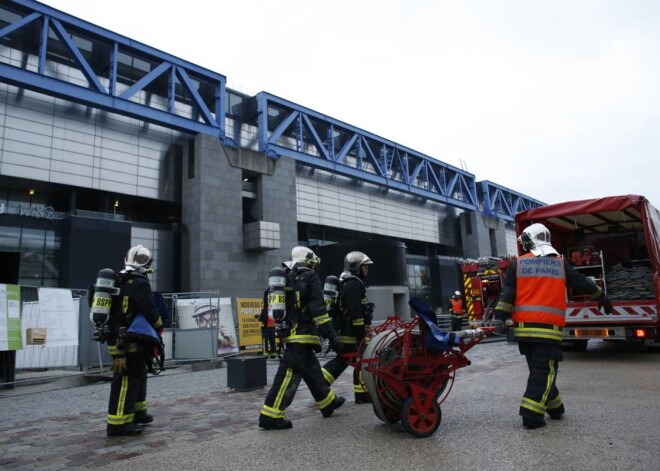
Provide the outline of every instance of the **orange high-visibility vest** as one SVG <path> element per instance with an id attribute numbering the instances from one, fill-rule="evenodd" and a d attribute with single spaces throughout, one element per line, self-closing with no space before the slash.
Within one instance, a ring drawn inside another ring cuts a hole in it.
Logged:
<path id="1" fill-rule="evenodd" d="M 564 262 L 561 257 L 537 257 L 530 253 L 525 255 L 518 257 L 516 273 L 516 297 L 513 309 L 512 319 L 514 323 L 533 323 L 548 324 L 552 326 L 561 327 L 565 326 L 566 294 L 566 284 Z"/>
<path id="2" fill-rule="evenodd" d="M 451 310 L 453 314 L 463 314 L 463 304 L 462 299 L 458 298 L 450 298 L 451 306 Z"/>

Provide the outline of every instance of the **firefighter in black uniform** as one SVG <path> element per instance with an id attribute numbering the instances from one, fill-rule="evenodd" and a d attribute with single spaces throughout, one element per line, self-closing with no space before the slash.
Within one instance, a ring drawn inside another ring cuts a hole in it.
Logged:
<path id="1" fill-rule="evenodd" d="M 141 425 L 151 423 L 154 418 L 147 413 L 146 395 L 147 391 L 147 367 L 152 360 L 152 346 L 140 342 L 124 341 L 124 335 L 137 313 L 141 313 L 155 330 L 162 335 L 162 321 L 158 309 L 153 300 L 150 283 L 146 275 L 152 271 L 151 266 L 152 260 L 149 250 L 139 244 L 129 250 L 125 259 L 125 269 L 117 274 L 117 279 L 120 289 L 119 296 L 113 300 L 111 318 L 116 320 L 108 341 L 108 350 L 113 359 L 112 367 L 113 373 L 107 418 L 107 436 L 135 435 L 141 432 Z"/>
<path id="2" fill-rule="evenodd" d="M 595 299 L 606 314 L 610 314 L 613 305 L 601 288 L 587 277 L 580 273 L 560 256 L 550 243 L 550 232 L 543 224 L 535 223 L 526 228 L 519 238 L 522 248 L 530 253 L 516 258 L 508 268 L 502 292 L 494 314 L 496 323 L 503 327 L 503 323 L 514 328 L 514 336 L 518 342 L 520 353 L 526 357 L 529 373 L 526 389 L 520 405 L 519 412 L 525 428 L 534 429 L 544 426 L 546 412 L 552 420 L 561 419 L 565 409 L 556 384 L 558 364 L 563 358 L 561 347 L 562 339 L 562 329 L 565 324 L 566 296 L 566 285 Z"/>
<path id="3" fill-rule="evenodd" d="M 276 358 L 278 355 L 276 341 L 275 322 L 272 316 L 269 315 L 268 310 L 268 290 L 266 290 L 264 294 L 263 303 L 263 307 L 259 315 L 255 316 L 261 324 L 261 329 L 263 349 L 263 354 L 268 356 L 268 358 Z"/>
<path id="4" fill-rule="evenodd" d="M 338 301 L 333 317 L 334 323 L 338 328 L 343 347 L 342 354 L 354 354 L 366 335 L 366 329 L 370 325 L 373 315 L 373 304 L 368 302 L 364 280 L 368 275 L 369 266 L 374 262 L 365 254 L 358 251 L 347 253 L 344 259 L 344 271 L 340 276 Z M 337 356 L 326 363 L 323 368 L 323 373 L 328 384 L 332 384 L 345 370 L 349 365 L 349 359 L 337 353 Z M 372 401 L 368 393 L 362 385 L 359 368 L 354 368 L 353 375 L 355 403 L 371 403 Z"/>
<path id="5" fill-rule="evenodd" d="M 321 281 L 313 269 L 321 260 L 307 247 L 297 246 L 292 251 L 292 259 L 289 277 L 292 286 L 287 298 L 286 316 L 282 327 L 285 346 L 284 353 L 270 390 L 267 395 L 259 417 L 259 426 L 267 430 L 287 429 L 292 427 L 291 421 L 285 419 L 285 410 L 293 400 L 301 379 L 306 383 L 324 417 L 328 417 L 345 402 L 344 398 L 336 396 L 324 379 L 316 353 L 321 351 L 320 335 L 329 340 L 331 346 L 336 350 L 341 351 L 341 341 L 333 328 L 324 303 Z"/>

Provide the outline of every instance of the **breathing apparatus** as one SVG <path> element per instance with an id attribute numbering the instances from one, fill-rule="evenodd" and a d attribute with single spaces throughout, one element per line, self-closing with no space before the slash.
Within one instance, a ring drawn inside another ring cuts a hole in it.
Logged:
<path id="1" fill-rule="evenodd" d="M 90 287 L 93 291 L 90 306 L 90 320 L 93 325 L 92 336 L 92 340 L 100 342 L 105 342 L 111 332 L 111 326 L 109 323 L 112 306 L 112 296 L 119 296 L 120 289 L 115 286 L 116 274 L 114 270 L 108 268 L 104 268 L 98 272 L 95 284 Z"/>

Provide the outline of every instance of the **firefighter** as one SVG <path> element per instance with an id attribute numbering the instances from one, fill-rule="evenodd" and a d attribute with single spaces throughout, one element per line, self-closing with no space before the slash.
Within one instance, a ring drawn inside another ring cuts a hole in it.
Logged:
<path id="1" fill-rule="evenodd" d="M 259 417 L 259 426 L 267 430 L 288 429 L 292 427 L 291 421 L 285 419 L 285 410 L 292 402 L 301 379 L 306 383 L 324 417 L 330 417 L 346 400 L 342 397 L 336 396 L 324 379 L 316 353 L 321 352 L 321 342 L 319 334 L 328 340 L 335 351 L 341 351 L 341 340 L 332 327 L 324 302 L 321 282 L 314 269 L 320 260 L 313 251 L 305 247 L 297 246 L 292 249 L 292 261 L 286 265 L 291 267 L 287 274 L 289 291 L 286 297 L 286 314 L 275 317 L 280 324 L 285 345 L 284 352 L 270 390 L 267 395 Z"/>
<path id="2" fill-rule="evenodd" d="M 117 281 L 120 289 L 118 297 L 112 300 L 111 317 L 115 319 L 113 328 L 108 339 L 108 350 L 113 359 L 112 366 L 113 374 L 107 416 L 107 436 L 135 435 L 141 432 L 140 426 L 152 422 L 153 418 L 147 411 L 146 395 L 147 391 L 147 370 L 153 360 L 151 345 L 142 342 L 125 340 L 124 336 L 137 314 L 141 313 L 151 326 L 162 336 L 162 322 L 158 308 L 153 301 L 151 288 L 147 274 L 153 272 L 151 255 L 149 250 L 141 245 L 130 248 L 125 258 L 125 268 L 117 274 Z"/>
<path id="3" fill-rule="evenodd" d="M 334 314 L 334 321 L 338 328 L 343 347 L 342 354 L 355 354 L 366 334 L 366 329 L 372 322 L 374 305 L 368 302 L 364 280 L 368 276 L 369 266 L 373 264 L 372 260 L 362 252 L 355 251 L 347 254 L 344 259 L 344 271 L 340 276 L 338 302 Z M 332 384 L 349 365 L 349 359 L 338 352 L 336 357 L 327 362 L 323 368 L 323 373 L 328 384 Z M 371 403 L 372 401 L 368 393 L 362 385 L 359 368 L 354 368 L 353 375 L 354 394 L 356 403 Z"/>
<path id="4" fill-rule="evenodd" d="M 563 359 L 561 347 L 562 329 L 565 324 L 566 290 L 568 286 L 592 297 L 598 302 L 598 308 L 610 315 L 612 303 L 600 287 L 587 277 L 580 273 L 561 257 L 550 243 L 550 232 L 543 224 L 535 223 L 526 228 L 518 239 L 523 249 L 529 252 L 513 260 L 508 269 L 502 292 L 494 313 L 496 323 L 500 326 L 512 327 L 521 354 L 525 356 L 529 370 L 527 385 L 519 409 L 524 428 L 533 429 L 545 426 L 545 413 L 553 420 L 561 419 L 565 409 L 556 384 L 558 362 Z"/>
<path id="5" fill-rule="evenodd" d="M 463 329 L 463 321 L 465 313 L 463 307 L 463 303 L 460 291 L 455 291 L 453 296 L 450 299 L 451 309 L 451 331 L 459 331 Z"/>
<path id="6" fill-rule="evenodd" d="M 263 307 L 261 312 L 257 317 L 262 326 L 261 329 L 262 339 L 264 355 L 266 355 L 270 358 L 277 358 L 276 334 L 275 331 L 275 320 L 268 312 L 268 290 L 264 291 Z"/>

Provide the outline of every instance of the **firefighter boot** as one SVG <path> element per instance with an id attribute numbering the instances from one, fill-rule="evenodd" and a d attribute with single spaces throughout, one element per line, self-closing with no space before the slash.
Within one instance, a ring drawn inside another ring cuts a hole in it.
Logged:
<path id="1" fill-rule="evenodd" d="M 142 433 L 142 430 L 140 426 L 134 423 L 128 423 L 130 424 L 118 425 L 108 425 L 106 432 L 108 437 L 125 436 L 130 436 Z"/>
<path id="2" fill-rule="evenodd" d="M 369 394 L 367 393 L 355 393 L 355 403 L 358 404 L 372 403 L 373 402 Z"/>
<path id="3" fill-rule="evenodd" d="M 262 414 L 259 418 L 259 427 L 268 430 L 279 430 L 288 429 L 292 428 L 292 422 L 288 420 L 280 418 L 276 419 L 268 417 Z"/>
<path id="4" fill-rule="evenodd" d="M 326 418 L 330 417 L 334 412 L 335 410 L 339 408 L 344 404 L 345 400 L 345 398 L 341 397 L 336 397 L 328 406 L 321 410 L 323 417 Z"/>
<path id="5" fill-rule="evenodd" d="M 529 429 L 534 429 L 542 427 L 546 425 L 545 420 L 541 417 L 542 418 L 537 418 L 523 417 L 523 424 L 524 428 Z"/>
<path id="6" fill-rule="evenodd" d="M 565 409 L 563 403 L 560 407 L 553 409 L 547 409 L 546 411 L 549 416 L 551 420 L 561 420 L 564 413 L 565 413 Z"/>
<path id="7" fill-rule="evenodd" d="M 152 423 L 154 419 L 152 415 L 148 414 L 145 412 L 136 412 L 134 418 L 134 422 L 132 423 L 143 425 Z"/>

